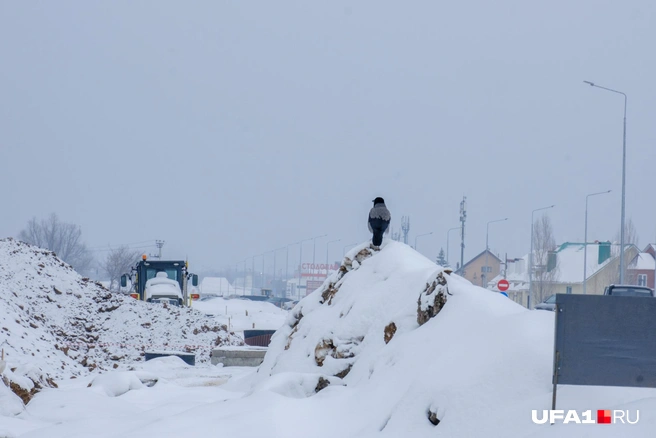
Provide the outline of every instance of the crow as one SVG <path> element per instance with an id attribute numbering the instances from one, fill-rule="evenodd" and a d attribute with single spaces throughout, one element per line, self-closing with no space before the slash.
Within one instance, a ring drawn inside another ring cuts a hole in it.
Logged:
<path id="1" fill-rule="evenodd" d="M 368 224 L 369 230 L 373 233 L 372 244 L 375 249 L 379 249 L 383 239 L 383 234 L 387 231 L 391 218 L 390 212 L 385 205 L 384 198 L 378 197 L 373 200 L 374 207 L 369 212 Z"/>

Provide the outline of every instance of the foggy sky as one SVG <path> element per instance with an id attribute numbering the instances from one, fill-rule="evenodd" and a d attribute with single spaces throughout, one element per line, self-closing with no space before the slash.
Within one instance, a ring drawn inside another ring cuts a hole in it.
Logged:
<path id="1" fill-rule="evenodd" d="M 516 258 L 529 252 L 531 211 L 549 204 L 557 241 L 583 241 L 585 194 L 611 189 L 611 194 L 590 198 L 589 239 L 613 239 L 620 226 L 623 97 L 582 84 L 583 79 L 628 93 L 626 214 L 637 226 L 641 246 L 656 240 L 656 132 L 654 128 L 656 4 L 650 1 L 463 2 L 151 1 L 77 1 L 5 1 L 0 3 L 0 144 L 2 203 L 0 237 L 16 236 L 30 218 L 57 212 L 62 220 L 80 224 L 87 244 L 95 248 L 162 238 L 165 258 L 187 257 L 195 269 L 220 269 L 266 251 L 326 233 L 330 236 L 317 240 L 317 261 L 324 261 L 327 240 L 342 239 L 331 245 L 330 260 L 340 260 L 344 246 L 370 238 L 365 221 L 374 196 L 385 197 L 396 229 L 403 214 L 411 217 L 410 244 L 417 234 L 435 233 L 419 239 L 419 250 L 432 259 L 446 243 L 447 229 L 458 225 L 461 196 L 468 196 L 465 261 L 485 248 L 486 222 L 508 216 L 510 221 L 490 225 L 490 248 Z M 451 236 L 451 262 L 460 258 L 455 231 Z M 304 246 L 305 261 L 312 261 L 312 242 Z M 290 260 L 298 260 L 298 244 L 290 250 Z M 278 252 L 278 268 L 285 260 L 285 250 Z"/>

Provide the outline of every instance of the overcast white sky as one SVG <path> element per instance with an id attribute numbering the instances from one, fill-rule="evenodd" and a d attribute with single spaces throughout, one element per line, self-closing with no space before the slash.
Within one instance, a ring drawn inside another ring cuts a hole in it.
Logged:
<path id="1" fill-rule="evenodd" d="M 419 250 L 433 259 L 446 242 L 447 229 L 458 225 L 460 199 L 469 197 L 465 260 L 484 249 L 486 221 L 509 216 L 509 222 L 491 225 L 490 244 L 493 251 L 519 257 L 529 251 L 531 210 L 556 203 L 551 213 L 558 242 L 583 240 L 585 194 L 612 189 L 612 194 L 590 198 L 589 239 L 612 239 L 619 230 L 623 97 L 587 86 L 584 79 L 628 93 L 627 215 L 637 224 L 641 246 L 656 239 L 656 179 L 655 78 L 656 3 L 649 1 L 494 1 L 441 2 L 175 1 L 4 1 L 0 2 L 0 183 L 3 205 L 0 217 L 0 236 L 15 236 L 30 218 L 57 212 L 62 220 L 81 224 L 86 242 L 93 247 L 163 238 L 165 257 L 188 257 L 193 267 L 220 268 L 302 239 L 328 233 L 329 238 L 317 240 L 317 259 L 324 260 L 326 240 L 342 239 L 331 245 L 331 259 L 341 258 L 343 246 L 367 239 L 366 216 L 375 195 L 385 197 L 397 228 L 403 214 L 411 217 L 410 243 L 418 233 L 435 232 L 419 240 Z M 451 260 L 457 259 L 456 233 L 451 234 Z"/>

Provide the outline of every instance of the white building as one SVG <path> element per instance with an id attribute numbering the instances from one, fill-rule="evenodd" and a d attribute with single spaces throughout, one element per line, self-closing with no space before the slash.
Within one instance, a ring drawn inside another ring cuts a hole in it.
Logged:
<path id="1" fill-rule="evenodd" d="M 227 296 L 235 294 L 236 292 L 235 288 L 233 287 L 225 277 L 204 277 L 201 282 L 200 286 L 200 290 L 201 294 L 206 295 L 212 295 Z"/>
<path id="2" fill-rule="evenodd" d="M 534 266 L 533 291 L 535 304 L 547 298 L 550 294 L 565 293 L 583 294 L 584 259 L 586 262 L 586 294 L 604 294 L 604 289 L 607 285 L 618 282 L 619 274 L 619 245 L 608 242 L 581 243 L 565 242 L 549 255 L 547 266 Z M 488 283 L 488 289 L 499 292 L 498 281 L 505 277 L 510 286 L 507 292 L 509 298 L 527 307 L 529 290 L 528 259 L 528 254 L 521 258 L 507 260 L 505 274 L 503 272 Z M 639 251 L 634 245 L 625 245 L 625 255 L 626 267 L 635 258 Z M 538 272 L 542 272 L 545 277 L 542 296 L 539 294 Z"/>

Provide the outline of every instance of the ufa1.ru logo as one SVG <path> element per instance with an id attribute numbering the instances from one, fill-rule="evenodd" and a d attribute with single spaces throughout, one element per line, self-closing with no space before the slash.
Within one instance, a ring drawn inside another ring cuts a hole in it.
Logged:
<path id="1" fill-rule="evenodd" d="M 636 424 L 639 420 L 639 411 L 635 410 L 635 420 L 633 413 L 628 410 L 596 410 L 596 418 L 593 417 L 593 410 L 588 410 L 584 411 L 580 414 L 574 410 L 542 410 L 540 416 L 537 410 L 532 410 L 532 421 L 536 424 L 540 424 L 561 422 L 564 424 L 572 423 L 579 424 Z"/>

